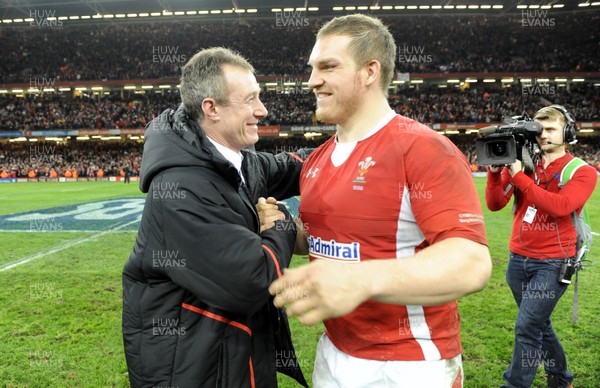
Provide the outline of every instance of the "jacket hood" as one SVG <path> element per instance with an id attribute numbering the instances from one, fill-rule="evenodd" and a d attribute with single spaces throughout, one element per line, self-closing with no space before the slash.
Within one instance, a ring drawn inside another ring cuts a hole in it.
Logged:
<path id="1" fill-rule="evenodd" d="M 221 155 L 206 137 L 200 125 L 187 114 L 181 104 L 177 110 L 167 109 L 149 123 L 145 130 L 142 163 L 140 171 L 140 188 L 142 192 L 147 193 L 153 178 L 160 172 L 173 167 L 208 167 L 213 169 L 237 186 L 241 180 L 234 166 L 225 159 Z"/>

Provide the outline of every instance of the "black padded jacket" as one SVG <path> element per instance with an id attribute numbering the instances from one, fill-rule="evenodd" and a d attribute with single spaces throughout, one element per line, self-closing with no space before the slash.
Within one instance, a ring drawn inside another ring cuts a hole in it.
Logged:
<path id="1" fill-rule="evenodd" d="M 147 197 L 135 244 L 123 271 L 123 306 L 122 331 L 131 387 L 277 387 L 276 371 L 290 375 L 302 385 L 307 385 L 296 360 L 286 314 L 273 306 L 268 287 L 290 263 L 297 229 L 289 216 L 273 228 L 260 234 L 255 204 L 260 196 L 282 199 L 299 194 L 298 180 L 303 161 L 309 153 L 301 150 L 296 154 L 285 153 L 276 155 L 244 150 L 242 168 L 246 181 L 244 185 L 234 165 L 225 160 L 203 133 L 199 125 L 181 107 L 176 111 L 168 109 L 146 127 L 140 186 Z"/>

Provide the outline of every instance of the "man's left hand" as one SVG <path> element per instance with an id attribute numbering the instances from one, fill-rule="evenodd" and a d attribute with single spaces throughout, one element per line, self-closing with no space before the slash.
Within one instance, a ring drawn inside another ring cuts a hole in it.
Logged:
<path id="1" fill-rule="evenodd" d="M 522 171 L 522 163 L 521 161 L 517 159 L 515 162 L 509 165 L 509 172 L 511 176 L 513 176 L 519 172 Z"/>
<path id="2" fill-rule="evenodd" d="M 279 309 L 287 305 L 286 311 L 289 316 L 297 316 L 300 322 L 307 325 L 311 325 L 321 322 L 326 319 L 337 317 L 350 313 L 363 302 L 369 298 L 369 288 L 368 279 L 362 271 L 360 264 L 353 264 L 339 263 L 323 260 L 316 260 L 311 263 L 292 269 L 286 269 L 283 276 L 271 284 L 268 291 L 275 296 L 274 303 Z"/>

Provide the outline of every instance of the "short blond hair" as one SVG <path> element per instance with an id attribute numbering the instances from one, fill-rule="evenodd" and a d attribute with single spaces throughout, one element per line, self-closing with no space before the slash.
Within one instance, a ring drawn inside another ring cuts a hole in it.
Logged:
<path id="1" fill-rule="evenodd" d="M 387 96 L 389 86 L 393 78 L 394 73 L 397 48 L 393 37 L 385 25 L 378 18 L 362 14 L 353 14 L 334 18 L 323 25 L 317 34 L 317 40 L 327 36 L 337 35 L 349 37 L 351 40 L 349 44 L 349 50 L 356 64 L 360 67 L 375 59 L 381 64 L 381 76 L 380 85 L 385 95 Z"/>
<path id="2" fill-rule="evenodd" d="M 567 121 L 565 115 L 558 109 L 552 107 L 552 106 L 548 106 L 542 108 L 536 112 L 533 119 L 541 121 L 544 120 L 552 120 L 550 121 L 559 120 L 562 127 L 564 127 Z"/>

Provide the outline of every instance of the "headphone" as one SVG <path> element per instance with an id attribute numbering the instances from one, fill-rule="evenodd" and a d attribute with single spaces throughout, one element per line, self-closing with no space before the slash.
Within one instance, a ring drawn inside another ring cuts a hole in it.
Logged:
<path id="1" fill-rule="evenodd" d="M 565 124 L 563 128 L 563 142 L 569 144 L 574 144 L 577 142 L 576 137 L 577 128 L 575 118 L 567 110 L 564 106 L 560 105 L 551 105 L 547 107 L 557 110 L 562 113 L 565 118 Z"/>

